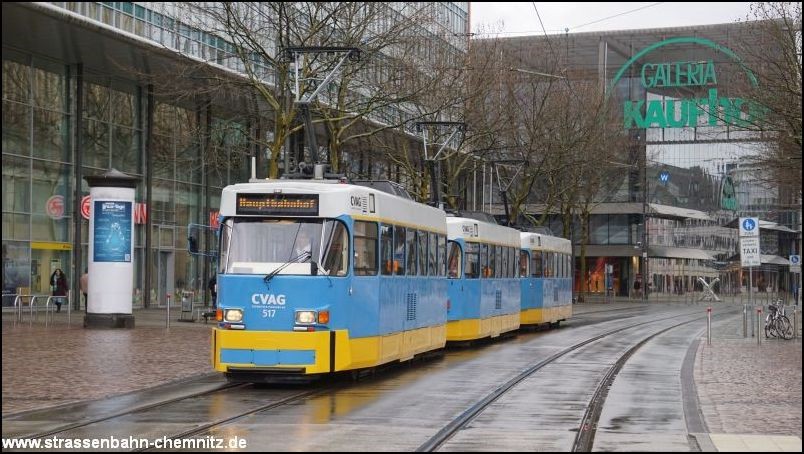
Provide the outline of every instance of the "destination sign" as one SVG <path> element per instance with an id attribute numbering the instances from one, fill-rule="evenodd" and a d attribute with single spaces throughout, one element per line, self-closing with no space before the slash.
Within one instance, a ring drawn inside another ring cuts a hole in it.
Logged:
<path id="1" fill-rule="evenodd" d="M 256 215 L 289 216 L 297 215 L 304 216 L 318 216 L 319 210 L 319 194 L 280 194 L 238 193 L 236 199 L 236 214 L 241 215 Z"/>

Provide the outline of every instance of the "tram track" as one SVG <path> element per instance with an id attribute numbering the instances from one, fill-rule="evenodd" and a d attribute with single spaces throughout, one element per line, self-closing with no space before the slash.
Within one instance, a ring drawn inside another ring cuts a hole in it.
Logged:
<path id="1" fill-rule="evenodd" d="M 175 428 L 168 433 L 159 433 L 160 437 L 174 440 L 190 438 L 206 432 L 212 432 L 217 428 L 235 423 L 258 413 L 283 407 L 330 392 L 337 388 L 348 387 L 345 383 L 334 383 L 330 385 L 288 394 L 283 390 L 270 390 L 281 394 L 277 396 L 266 396 L 263 389 L 253 396 L 243 395 L 245 390 L 251 385 L 222 384 L 220 387 L 118 412 L 89 420 L 82 421 L 35 434 L 31 438 L 41 438 L 73 432 L 67 436 L 98 434 L 107 429 L 102 423 L 110 423 L 114 427 L 116 418 L 127 424 L 126 417 L 133 414 L 135 420 L 151 420 L 155 414 L 176 412 L 186 407 L 171 407 L 171 405 L 201 398 L 217 393 L 234 391 L 235 397 L 232 401 L 244 401 L 269 398 L 271 401 L 240 409 L 230 408 L 230 414 L 215 419 L 187 421 L 191 428 Z M 682 316 L 699 315 L 698 312 L 672 315 L 622 327 L 588 338 L 541 361 L 510 380 L 460 415 L 434 437 L 420 447 L 419 451 L 436 450 L 470 422 L 487 407 L 527 377 L 563 356 L 586 345 L 625 330 Z M 566 328 L 598 324 L 609 320 L 608 316 L 595 320 L 588 319 L 578 324 L 572 323 Z M 690 323 L 700 318 L 696 318 L 682 323 Z M 195 408 L 203 408 L 203 402 Z M 229 400 L 225 396 L 219 400 Z M 437 439 L 440 433 L 441 440 Z"/>
<path id="2" fill-rule="evenodd" d="M 416 452 L 430 452 L 438 450 L 494 403 L 524 380 L 532 376 L 541 369 L 555 362 L 559 359 L 572 352 L 605 338 L 630 329 L 663 321 L 678 318 L 679 313 L 671 316 L 625 326 L 596 335 L 566 348 L 531 366 L 506 382 L 482 399 L 465 410 L 424 443 L 417 448 Z M 625 353 L 604 373 L 604 377 L 600 382 L 585 412 L 573 445 L 573 451 L 590 451 L 594 440 L 594 431 L 584 429 L 596 426 L 606 399 L 607 390 L 616 377 L 620 370 L 634 353 L 652 339 L 675 328 L 700 320 L 700 312 L 681 314 L 681 316 L 697 315 L 694 318 L 678 323 L 654 333 L 640 341 Z"/>
<path id="3" fill-rule="evenodd" d="M 132 408 L 84 421 L 73 423 L 26 436 L 26 438 L 35 439 L 40 439 L 64 433 L 73 430 L 78 429 L 141 412 L 150 411 L 190 399 L 194 399 L 205 396 L 236 388 L 241 388 L 249 385 L 243 384 L 224 383 L 215 388 L 177 397 L 170 399 Z"/>

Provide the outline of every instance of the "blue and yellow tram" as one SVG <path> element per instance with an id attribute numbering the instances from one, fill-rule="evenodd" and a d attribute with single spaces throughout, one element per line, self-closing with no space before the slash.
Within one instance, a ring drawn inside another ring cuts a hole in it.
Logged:
<path id="1" fill-rule="evenodd" d="M 228 186 L 222 191 L 218 280 L 219 322 L 213 336 L 213 366 L 232 379 L 254 381 L 273 374 L 309 375 L 360 369 L 409 358 L 445 346 L 447 329 L 446 222 L 444 211 L 371 188 L 323 180 L 305 181 L 277 180 Z"/>
<path id="2" fill-rule="evenodd" d="M 530 325 L 546 323 L 556 324 L 571 317 L 572 313 L 572 252 L 570 240 L 532 232 L 522 232 L 519 270 L 522 299 L 521 314 L 521 325 Z"/>
<path id="3" fill-rule="evenodd" d="M 447 341 L 467 341 L 489 337 L 495 337 L 506 332 L 516 330 L 520 324 L 520 286 L 516 267 L 520 244 L 519 232 L 511 228 L 469 218 L 447 217 L 447 226 L 450 249 L 448 264 L 449 292 Z"/>

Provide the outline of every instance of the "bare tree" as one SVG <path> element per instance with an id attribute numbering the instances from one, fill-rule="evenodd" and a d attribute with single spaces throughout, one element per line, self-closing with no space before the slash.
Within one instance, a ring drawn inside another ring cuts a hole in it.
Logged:
<path id="1" fill-rule="evenodd" d="M 745 97 L 767 109 L 766 123 L 761 126 L 773 137 L 760 152 L 749 161 L 762 170 L 756 177 L 780 188 L 791 190 L 800 200 L 801 176 L 802 128 L 802 67 L 801 2 L 754 2 L 751 7 L 750 19 L 755 20 L 748 23 L 748 32 L 740 44 L 740 51 L 759 80 L 758 86 L 745 86 Z"/>

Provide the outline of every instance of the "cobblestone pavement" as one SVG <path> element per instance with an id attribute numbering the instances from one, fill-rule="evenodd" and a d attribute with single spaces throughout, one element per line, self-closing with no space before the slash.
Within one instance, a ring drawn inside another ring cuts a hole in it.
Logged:
<path id="1" fill-rule="evenodd" d="M 717 434 L 765 434 L 802 436 L 802 347 L 801 338 L 791 340 L 765 339 L 764 334 L 760 346 L 752 335 L 749 325 L 747 339 L 742 336 L 742 314 L 720 323 L 713 323 L 712 344 L 707 346 L 705 339 L 699 344 L 694 374 L 701 410 L 710 433 Z"/>
<path id="2" fill-rule="evenodd" d="M 82 328 L 83 313 L 72 313 L 72 325 L 67 327 L 65 311 L 57 315 L 56 323 L 46 328 L 41 322 L 30 325 L 26 322 L 14 325 L 10 314 L 4 312 L 2 331 L 2 412 L 4 416 L 9 413 L 46 407 L 82 400 L 89 400 L 125 393 L 211 372 L 210 357 L 210 330 L 214 324 L 176 322 L 178 311 L 172 314 L 171 329 L 165 329 L 165 309 L 135 311 L 136 328 L 131 330 L 87 330 Z"/>

